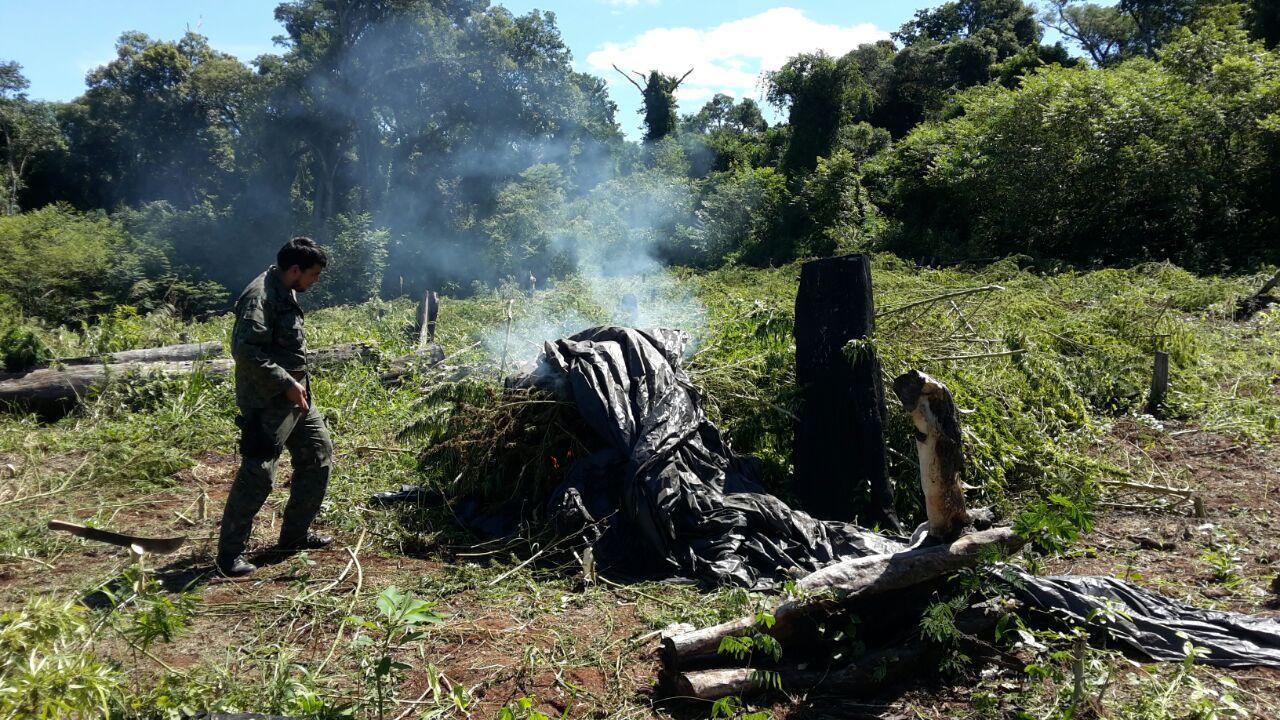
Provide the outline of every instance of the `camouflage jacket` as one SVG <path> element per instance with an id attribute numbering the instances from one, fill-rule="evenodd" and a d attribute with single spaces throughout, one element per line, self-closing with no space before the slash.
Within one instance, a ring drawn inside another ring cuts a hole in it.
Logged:
<path id="1" fill-rule="evenodd" d="M 295 292 L 284 286 L 278 269 L 273 265 L 249 284 L 237 300 L 231 346 L 231 353 L 235 362 L 236 402 L 243 409 L 265 407 L 289 388 L 293 381 L 306 378 L 306 349 L 303 331 L 304 314 L 297 301 Z"/>

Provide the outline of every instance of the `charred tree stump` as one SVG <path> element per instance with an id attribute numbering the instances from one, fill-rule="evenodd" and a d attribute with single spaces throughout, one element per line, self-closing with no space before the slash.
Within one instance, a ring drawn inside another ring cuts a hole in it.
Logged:
<path id="1" fill-rule="evenodd" d="M 895 512 L 894 491 L 887 472 L 884 435 L 885 403 L 879 361 L 869 341 L 859 345 L 851 358 L 845 351 L 851 341 L 868 341 L 874 336 L 874 305 L 868 255 L 854 255 L 811 261 L 803 265 L 795 309 L 796 372 L 801 398 L 795 421 L 794 492 L 804 509 L 819 518 L 859 522 L 868 527 L 874 522 L 897 531 L 901 528 Z"/>

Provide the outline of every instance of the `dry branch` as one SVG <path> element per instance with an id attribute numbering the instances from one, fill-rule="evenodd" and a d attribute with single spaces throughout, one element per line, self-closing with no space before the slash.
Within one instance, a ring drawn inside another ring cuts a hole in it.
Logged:
<path id="1" fill-rule="evenodd" d="M 919 638 L 912 638 L 887 648 L 867 654 L 851 665 L 837 669 L 812 669 L 819 663 L 809 662 L 804 668 L 797 662 L 769 669 L 780 677 L 783 690 L 792 693 L 818 688 L 843 695 L 857 694 L 905 680 L 923 672 L 936 671 L 936 659 L 940 651 L 939 647 Z M 744 696 L 770 689 L 758 670 L 750 668 L 717 668 L 669 673 L 667 677 L 672 695 L 710 701 L 733 695 Z M 985 605 L 966 608 L 955 616 L 955 626 L 961 638 L 972 641 L 989 635 L 999 620 L 1001 613 Z"/>
<path id="2" fill-rule="evenodd" d="M 1010 528 L 995 528 L 963 536 L 951 544 L 906 550 L 901 552 L 848 559 L 817 571 L 801 579 L 796 585 L 800 590 L 809 592 L 832 591 L 816 596 L 785 601 L 774 609 L 775 626 L 765 632 L 783 643 L 785 655 L 786 640 L 797 632 L 798 627 L 817 614 L 829 609 L 833 602 L 831 592 L 842 602 L 926 583 L 976 565 L 985 550 L 999 549 L 1007 553 L 1015 552 L 1026 542 Z M 749 615 L 719 625 L 664 639 L 662 653 L 665 667 L 676 668 L 716 654 L 723 638 L 747 631 L 756 624 L 756 615 Z"/>
<path id="3" fill-rule="evenodd" d="M 949 299 L 978 293 L 1004 290 L 1004 286 L 994 285 L 988 285 L 979 287 L 962 289 L 941 294 L 895 307 L 884 309 L 877 313 L 877 317 L 882 317 L 901 312 L 905 310 Z"/>
<path id="4" fill-rule="evenodd" d="M 1196 494 L 1194 490 L 1185 488 L 1178 488 L 1142 483 L 1109 479 L 1104 479 L 1099 480 L 1103 485 L 1110 486 L 1154 494 L 1163 495 L 1172 495 L 1189 498 Z"/>

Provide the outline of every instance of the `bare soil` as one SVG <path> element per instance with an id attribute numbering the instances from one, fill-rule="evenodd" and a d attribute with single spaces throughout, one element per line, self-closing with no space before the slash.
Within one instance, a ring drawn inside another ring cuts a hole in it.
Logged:
<path id="1" fill-rule="evenodd" d="M 505 705 L 527 696 L 551 716 L 585 717 L 708 716 L 707 706 L 653 708 L 653 683 L 658 665 L 652 617 L 663 609 L 661 599 L 625 589 L 577 586 L 548 569 L 523 571 L 522 580 L 490 586 L 494 573 L 472 572 L 463 560 L 409 557 L 385 551 L 369 536 L 356 555 L 357 537 L 340 536 L 332 549 L 308 554 L 310 562 L 269 552 L 285 492 L 274 493 L 258 522 L 253 547 L 263 567 L 249 579 L 230 580 L 211 573 L 218 517 L 236 467 L 236 456 L 210 453 L 198 457 L 196 467 L 177 473 L 173 486 L 144 496 L 100 495 L 92 491 L 50 497 L 21 510 L 33 525 L 52 517 L 87 520 L 141 534 L 188 534 L 192 539 L 179 553 L 147 560 L 169 590 L 194 589 L 202 598 L 191 632 L 152 649 L 159 661 L 180 670 L 217 656 L 250 653 L 254 643 L 268 639 L 313 669 L 328 659 L 327 668 L 348 679 L 334 691 L 337 698 L 358 694 L 359 669 L 345 649 L 356 630 L 334 625 L 346 605 L 356 608 L 387 585 L 416 590 L 424 599 L 435 597 L 446 620 L 432 627 L 421 646 L 405 649 L 414 668 L 406 673 L 398 696 L 429 702 L 428 663 L 476 698 L 475 717 L 491 717 Z M 1280 448 L 1250 445 L 1192 428 L 1154 430 L 1135 421 L 1118 421 L 1096 453 L 1101 458 L 1128 464 L 1137 482 L 1193 489 L 1203 501 L 1204 517 L 1194 517 L 1194 503 L 1163 511 L 1105 510 L 1071 555 L 1048 563 L 1052 574 L 1099 574 L 1123 577 L 1191 604 L 1262 615 L 1280 615 L 1280 598 L 1271 587 L 1280 570 Z M 771 708 L 774 718 L 948 718 L 972 716 L 971 684 L 924 677 L 916 688 L 890 688 L 881 697 L 854 700 L 823 695 L 785 698 Z M 0 607 L 12 607 L 34 593 L 75 595 L 118 578 L 127 561 L 124 550 L 67 538 L 47 567 L 30 561 L 0 565 Z M 1263 717 L 1280 717 L 1280 671 L 1260 668 L 1224 672 L 1240 683 L 1244 703 Z M 196 500 L 202 490 L 208 493 L 207 517 L 199 519 Z M 295 601 L 322 587 L 309 604 Z"/>

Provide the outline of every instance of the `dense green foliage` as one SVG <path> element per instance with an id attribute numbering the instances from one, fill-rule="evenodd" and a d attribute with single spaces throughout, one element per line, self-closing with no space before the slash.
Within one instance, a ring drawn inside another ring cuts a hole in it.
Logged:
<path id="1" fill-rule="evenodd" d="M 125 213 L 110 217 L 102 212 L 80 213 L 62 205 L 54 205 L 19 215 L 0 216 L 0 298 L 7 298 L 21 315 L 38 317 L 58 324 L 80 320 L 127 303 L 149 310 L 164 305 L 195 313 L 221 303 L 226 295 L 221 286 L 194 280 L 188 270 L 171 266 L 167 244 L 149 233 L 129 231 L 127 227 L 133 215 Z"/>
<path id="2" fill-rule="evenodd" d="M 1263 51 L 1230 25 L 1209 24 L 1197 33 L 1184 32 L 1162 51 L 1160 61 L 1132 60 L 1105 71 L 1050 68 L 1025 78 L 1016 90 L 991 85 L 962 95 L 960 117 L 917 129 L 884 158 L 876 173 L 884 189 L 885 211 L 901 221 L 887 243 L 905 253 L 953 257 L 997 257 L 1018 252 L 1086 264 L 1169 258 L 1193 268 L 1240 267 L 1275 257 L 1280 220 L 1277 214 L 1280 185 L 1275 158 L 1280 145 L 1280 56 Z"/>
<path id="3" fill-rule="evenodd" d="M 1279 89 L 1274 3 L 1164 0 L 1101 6 L 1078 0 L 1056 0 L 1039 8 L 1021 0 L 954 0 L 918 13 L 889 39 L 839 55 L 802 53 L 764 78 L 764 94 L 787 121 L 770 128 L 754 101 L 721 95 L 681 116 L 674 94 L 681 78 L 631 68 L 624 75 L 644 97 L 645 142 L 625 142 L 603 80 L 574 70 L 552 13 L 516 15 L 482 0 L 351 3 L 338 0 L 290 0 L 276 9 L 284 29 L 282 51 L 244 64 L 191 33 L 173 42 L 130 32 L 119 37 L 116 59 L 88 73 L 86 93 L 66 104 L 30 101 L 20 64 L 0 63 L 0 144 L 7 162 L 2 200 L 9 213 L 66 203 L 81 212 L 106 211 L 138 242 L 160 248 L 169 268 L 187 267 L 233 291 L 269 260 L 282 238 L 315 235 L 338 256 L 343 280 L 325 292 L 325 303 L 437 288 L 469 293 L 474 284 L 564 276 L 580 270 L 608 275 L 644 272 L 657 261 L 708 267 L 729 263 L 766 265 L 850 250 L 887 249 L 914 259 L 971 260 L 1018 254 L 1088 266 L 1167 259 L 1197 270 L 1248 269 L 1277 261 Z M 1044 22 L 1060 30 L 1085 57 L 1042 43 Z M 170 271 L 153 262 L 144 273 L 156 285 Z M 80 303 L 61 318 L 84 318 L 96 311 Z"/>

